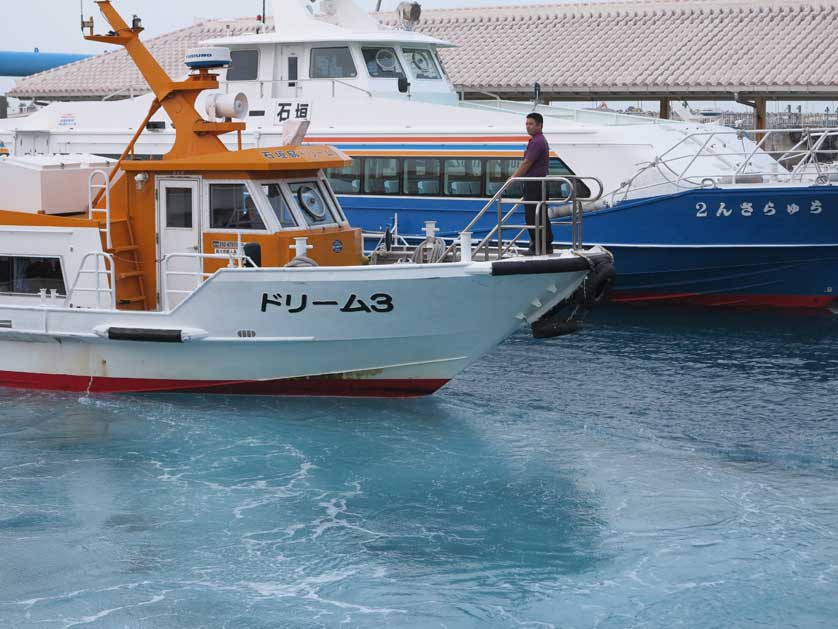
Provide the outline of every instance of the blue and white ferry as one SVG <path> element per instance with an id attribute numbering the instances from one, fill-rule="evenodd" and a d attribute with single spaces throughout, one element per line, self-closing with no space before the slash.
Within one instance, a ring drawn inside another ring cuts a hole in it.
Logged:
<path id="1" fill-rule="evenodd" d="M 434 219 L 442 237 L 452 237 L 490 202 L 518 166 L 528 138 L 524 132 L 524 116 L 534 108 L 545 116 L 545 132 L 551 147 L 551 175 L 597 177 L 604 189 L 591 191 L 584 180 L 577 185 L 584 212 L 584 242 L 606 246 L 615 256 L 618 275 L 612 299 L 619 301 L 683 302 L 717 306 L 831 307 L 838 290 L 838 180 L 825 162 L 831 131 L 803 131 L 797 146 L 785 152 L 769 152 L 778 132 L 751 133 L 724 127 L 499 100 L 462 101 L 447 78 L 437 51 L 451 44 L 411 30 L 416 11 L 405 10 L 402 30 L 387 29 L 349 0 L 332 0 L 313 5 L 307 0 L 275 1 L 276 30 L 207 40 L 204 46 L 229 48 L 233 64 L 222 78 L 222 89 L 203 106 L 243 93 L 251 108 L 241 141 L 246 148 L 280 144 L 289 120 L 309 120 L 308 142 L 336 145 L 355 159 L 350 167 L 327 173 L 351 222 L 376 238 L 389 231 L 401 238 L 425 238 L 424 222 Z M 55 103 L 26 118 L 6 122 L 0 135 L 16 154 L 38 152 L 83 152 L 119 156 L 154 98 L 150 95 L 124 101 Z M 163 111 L 153 115 L 136 144 L 137 157 L 152 157 L 169 151 L 175 132 Z M 474 229 L 479 240 L 498 220 L 490 211 Z M 557 243 L 571 242 L 570 228 L 553 227 Z M 211 232 L 213 218 L 205 211 L 202 219 Z M 233 147 L 239 141 L 231 133 L 226 140 Z"/>

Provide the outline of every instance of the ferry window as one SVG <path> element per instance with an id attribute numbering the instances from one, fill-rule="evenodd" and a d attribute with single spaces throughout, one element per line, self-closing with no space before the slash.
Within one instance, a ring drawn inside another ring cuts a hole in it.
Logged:
<path id="1" fill-rule="evenodd" d="M 193 224 L 193 192 L 192 188 L 165 187 L 166 227 L 171 228 L 192 228 Z"/>
<path id="2" fill-rule="evenodd" d="M 370 76 L 374 78 L 398 78 L 404 76 L 403 69 L 393 48 L 370 48 L 364 47 L 362 51 L 367 69 Z"/>
<path id="3" fill-rule="evenodd" d="M 437 195 L 441 194 L 441 187 L 440 183 L 441 175 L 441 161 L 438 159 L 405 159 L 404 163 L 405 183 L 405 193 L 409 195 Z"/>
<path id="4" fill-rule="evenodd" d="M 453 196 L 481 196 L 482 180 L 482 162 L 478 159 L 450 159 L 445 161 L 444 170 L 445 194 Z"/>
<path id="5" fill-rule="evenodd" d="M 362 160 L 355 158 L 350 166 L 339 169 L 327 169 L 326 175 L 335 194 L 359 194 L 361 191 L 361 184 Z"/>
<path id="6" fill-rule="evenodd" d="M 520 165 L 522 160 L 518 159 L 491 159 L 487 161 L 487 170 L 486 193 L 488 196 L 492 197 L 501 189 L 503 185 L 515 172 Z M 504 196 L 511 198 L 523 196 L 523 188 L 522 184 L 515 184 L 505 189 Z"/>
<path id="7" fill-rule="evenodd" d="M 409 66 L 414 75 L 418 79 L 422 79 L 437 80 L 441 78 L 439 71 L 434 61 L 431 51 L 427 49 L 416 49 L 404 48 L 403 52 Z"/>
<path id="8" fill-rule="evenodd" d="M 244 184 L 213 184 L 209 185 L 210 193 L 210 199 L 211 229 L 256 230 L 266 230 L 265 226 L 247 189 Z"/>
<path id="9" fill-rule="evenodd" d="M 313 48 L 311 52 L 311 60 L 309 76 L 314 79 L 335 78 L 352 78 L 357 76 L 357 71 L 349 47 L 331 47 L 329 48 Z"/>
<path id="10" fill-rule="evenodd" d="M 237 81 L 256 80 L 258 77 L 258 70 L 259 54 L 257 50 L 240 50 L 238 51 L 231 51 L 231 58 L 232 62 L 227 71 L 226 77 L 227 81 Z"/>
<path id="11" fill-rule="evenodd" d="M 574 175 L 573 171 L 559 158 L 551 158 L 549 165 L 549 175 L 554 176 L 561 176 Z M 549 185 L 549 195 L 552 197 L 566 197 L 570 194 L 566 184 L 554 183 Z M 577 196 L 582 198 L 589 197 L 591 193 L 587 185 L 581 181 L 575 181 Z"/>
<path id="12" fill-rule="evenodd" d="M 364 192 L 368 194 L 389 195 L 400 194 L 400 182 L 401 176 L 399 160 L 395 158 L 367 158 L 364 162 Z"/>
<path id="13" fill-rule="evenodd" d="M 268 184 L 263 186 L 263 190 L 268 199 L 273 210 L 280 224 L 283 228 L 292 227 L 296 227 L 297 224 L 285 199 L 278 184 Z"/>
<path id="14" fill-rule="evenodd" d="M 0 256 L 0 293 L 23 294 L 39 294 L 40 289 L 55 290 L 62 295 L 66 293 L 63 274 L 59 258 Z"/>

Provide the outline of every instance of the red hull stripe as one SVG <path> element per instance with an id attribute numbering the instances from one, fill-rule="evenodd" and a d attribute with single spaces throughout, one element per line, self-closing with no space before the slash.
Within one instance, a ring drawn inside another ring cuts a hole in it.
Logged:
<path id="1" fill-rule="evenodd" d="M 713 294 L 689 293 L 669 293 L 618 291 L 614 290 L 609 298 L 612 302 L 619 303 L 646 302 L 659 302 L 676 303 L 723 307 L 763 307 L 786 308 L 826 308 L 833 304 L 838 298 L 831 296 L 769 295 Z"/>
<path id="2" fill-rule="evenodd" d="M 166 392 L 259 395 L 360 397 L 414 397 L 432 394 L 446 384 L 449 380 L 437 379 L 357 379 L 334 377 L 300 378 L 259 381 L 202 381 L 113 378 L 0 371 L 0 386 L 15 388 L 61 391 L 101 393 L 117 393 Z"/>

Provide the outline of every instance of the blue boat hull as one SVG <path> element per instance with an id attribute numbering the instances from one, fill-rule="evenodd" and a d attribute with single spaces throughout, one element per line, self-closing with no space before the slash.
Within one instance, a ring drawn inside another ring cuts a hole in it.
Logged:
<path id="1" fill-rule="evenodd" d="M 613 252 L 618 275 L 613 296 L 614 301 L 675 301 L 717 306 L 829 307 L 834 301 L 833 291 L 838 289 L 838 189 L 828 186 L 790 188 L 754 188 L 695 190 L 668 196 L 629 201 L 584 215 L 584 244 L 601 245 Z M 351 223 L 368 231 L 381 231 L 393 224 L 396 213 L 401 236 L 421 236 L 424 220 L 436 220 L 442 237 L 454 237 L 484 205 L 485 200 L 402 197 L 385 197 L 341 196 L 341 201 Z M 497 223 L 496 213 L 489 213 L 474 231 L 478 239 Z M 569 227 L 555 226 L 554 231 L 557 244 L 569 243 Z"/>

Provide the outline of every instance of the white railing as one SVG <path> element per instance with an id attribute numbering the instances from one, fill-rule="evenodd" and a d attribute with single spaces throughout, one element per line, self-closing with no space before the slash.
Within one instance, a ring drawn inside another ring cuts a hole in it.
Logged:
<path id="1" fill-rule="evenodd" d="M 111 225 L 110 182 L 109 174 L 100 168 L 90 173 L 88 180 L 88 208 L 90 220 L 94 220 L 94 213 L 105 213 L 105 228 L 99 231 L 106 234 L 106 249 L 112 249 Z M 94 208 L 94 202 L 96 199 L 98 191 L 104 191 L 105 201 L 105 208 Z M 104 184 L 95 184 L 96 176 L 100 176 L 104 179 Z"/>
<path id="2" fill-rule="evenodd" d="M 838 162 L 838 128 L 809 129 L 792 129 L 739 130 L 729 129 L 690 133 L 653 160 L 643 164 L 631 178 L 606 195 L 611 197 L 611 204 L 627 199 L 629 194 L 665 187 L 678 191 L 717 187 L 721 185 L 775 183 L 828 184 L 831 179 L 830 174 L 838 175 L 838 170 L 827 168 L 825 161 Z M 800 138 L 788 149 L 770 150 L 771 141 L 790 134 L 799 134 Z M 716 160 L 723 167 L 704 172 L 695 168 L 704 159 Z M 639 177 L 655 170 L 659 176 L 657 181 L 642 185 L 635 184 Z M 690 145 L 698 146 L 695 151 Z"/>
<path id="3" fill-rule="evenodd" d="M 228 260 L 228 268 L 242 268 L 246 265 L 257 267 L 254 261 L 239 248 L 238 254 L 174 253 L 167 254 L 161 261 L 161 289 L 162 311 L 170 311 L 170 296 L 177 295 L 189 295 L 199 288 L 207 278 L 211 277 L 214 273 L 208 273 L 203 270 L 203 261 L 208 260 Z M 195 260 L 199 265 L 195 271 L 178 270 L 169 270 L 169 264 L 172 259 Z M 176 277 L 189 277 L 194 279 L 194 287 L 190 289 L 179 289 L 169 288 L 171 279 Z"/>
<path id="4" fill-rule="evenodd" d="M 290 88 L 294 90 L 293 98 L 300 98 L 303 92 L 303 87 L 302 83 L 309 83 L 315 86 L 331 85 L 331 94 L 332 98 L 336 97 L 337 87 L 344 86 L 351 89 L 365 94 L 370 97 L 373 97 L 373 93 L 365 88 L 337 78 L 325 79 L 267 80 L 241 80 L 225 81 L 223 85 L 226 93 L 229 94 L 232 86 L 235 90 L 240 84 L 258 86 L 259 92 L 259 98 L 265 98 L 265 86 L 272 92 L 274 86 Z M 273 97 L 272 93 L 267 95 Z"/>
<path id="5" fill-rule="evenodd" d="M 107 296 L 107 303 L 105 307 L 116 310 L 115 281 L 115 266 L 113 258 L 109 253 L 101 252 L 88 252 L 83 257 L 67 297 L 67 304 L 73 308 L 73 298 L 76 293 L 83 292 L 92 292 L 96 294 L 96 303 L 98 308 L 103 308 L 102 299 L 103 294 Z M 83 275 L 95 275 L 95 287 L 78 287 Z M 85 269 L 86 265 L 89 259 L 94 259 L 95 269 Z M 102 283 L 102 276 L 107 277 L 106 281 Z M 105 263 L 100 266 L 100 261 Z"/>

